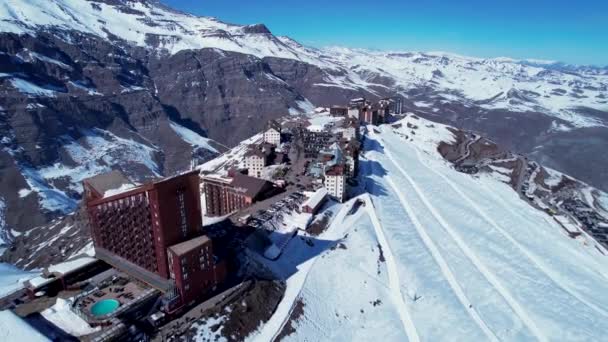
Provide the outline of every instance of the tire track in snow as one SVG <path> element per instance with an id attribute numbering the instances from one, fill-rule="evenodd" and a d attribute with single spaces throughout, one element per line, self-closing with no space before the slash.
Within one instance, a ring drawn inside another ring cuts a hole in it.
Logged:
<path id="1" fill-rule="evenodd" d="M 466 245 L 462 239 L 445 220 L 428 200 L 417 184 L 409 175 L 398 163 L 394 158 L 391 152 L 384 145 L 385 154 L 410 184 L 420 199 L 438 222 L 439 222 L 464 253 L 472 262 L 478 270 L 486 279 L 498 292 L 505 300 L 521 320 L 540 341 L 548 341 L 547 339 L 515 298 L 511 294 L 500 282 L 492 272 L 482 263 L 474 252 Z M 388 182 L 401 200 L 406 200 L 388 175 L 387 177 Z M 474 313 L 479 317 L 477 312 Z"/>
<path id="2" fill-rule="evenodd" d="M 414 226 L 426 247 L 439 267 L 441 272 L 458 298 L 460 302 L 471 317 L 491 341 L 498 341 L 498 339 L 483 320 L 477 311 L 473 308 L 472 304 L 464 292 L 454 275 L 448 264 L 433 241 L 427 233 L 415 214 L 415 212 L 407 200 L 401 193 L 390 176 L 386 175 L 385 178 L 394 192 L 398 197 L 401 205 L 411 219 Z"/>
<path id="3" fill-rule="evenodd" d="M 528 259 L 554 283 L 565 292 L 575 298 L 588 307 L 605 316 L 608 316 L 608 311 L 607 311 L 588 301 L 569 287 L 558 280 L 554 274 L 554 273 L 547 269 L 540 260 L 531 253 L 496 222 L 480 207 L 469 197 L 452 181 L 442 173 L 429 166 L 422 160 L 419 149 L 415 148 L 416 155 L 420 163 L 426 168 L 440 177 L 462 198 L 488 223 L 493 227 L 505 238 L 524 254 Z M 518 216 L 501 201 L 497 201 L 514 215 Z M 485 187 L 484 185 L 485 192 L 491 193 Z M 497 199 L 492 193 L 492 197 L 496 200 Z"/>
<path id="4" fill-rule="evenodd" d="M 382 249 L 385 259 L 388 272 L 389 286 L 393 299 L 396 303 L 397 311 L 398 312 L 406 333 L 410 342 L 419 342 L 420 340 L 415 326 L 407 309 L 407 306 L 403 299 L 403 295 L 401 291 L 401 283 L 396 265 L 396 261 L 379 219 L 376 214 L 375 207 L 369 195 L 370 194 L 365 195 L 366 209 L 372 222 L 379 243 L 382 247 Z"/>

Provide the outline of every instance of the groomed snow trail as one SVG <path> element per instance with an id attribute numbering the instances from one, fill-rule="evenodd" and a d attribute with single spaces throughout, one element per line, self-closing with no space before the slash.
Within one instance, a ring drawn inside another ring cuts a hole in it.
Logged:
<path id="1" fill-rule="evenodd" d="M 552 271 L 545 267 L 541 261 L 532 254 L 508 233 L 498 224 L 482 209 L 461 190 L 458 186 L 442 173 L 427 165 L 421 157 L 419 149 L 415 148 L 415 151 L 420 162 L 424 167 L 441 178 L 462 198 L 487 222 L 494 228 L 504 237 L 515 246 L 538 268 L 543 272 L 558 286 L 570 295 L 597 312 L 605 316 L 608 316 L 608 311 L 607 311 L 588 301 L 567 285 L 559 281 Z M 503 202 L 499 201 L 503 207 L 513 213 L 511 208 L 506 207 Z M 491 196 L 495 198 L 494 194 L 490 194 Z"/>
<path id="2" fill-rule="evenodd" d="M 410 342 L 419 342 L 420 340 L 415 326 L 407 309 L 407 305 L 404 301 L 404 297 L 401 291 L 401 283 L 396 265 L 395 258 L 393 254 L 389 243 L 385 235 L 379 219 L 376 214 L 376 209 L 369 195 L 365 195 L 364 199 L 366 203 L 366 208 L 372 222 L 378 241 L 382 247 L 388 271 L 389 283 L 389 287 L 403 326 Z"/>
<path id="3" fill-rule="evenodd" d="M 454 230 L 438 211 L 428 200 L 417 184 L 403 168 L 399 164 L 394 158 L 391 152 L 382 144 L 387 157 L 413 188 L 416 194 L 428 209 L 433 216 L 456 243 L 458 246 L 487 280 L 500 294 L 504 298 L 514 311 L 535 336 L 539 341 L 549 341 L 540 330 L 534 321 L 507 289 L 485 265 Z M 387 176 L 387 180 L 402 201 L 405 200 L 403 196 L 389 176 Z M 380 139 L 372 130 L 371 135 L 378 139 Z M 478 321 L 483 321 L 475 311 Z M 456 282 L 455 277 L 450 273 L 451 278 Z M 446 262 L 445 266 L 449 271 L 449 267 Z M 485 329 L 489 330 L 484 323 Z M 458 287 L 459 291 L 462 291 L 459 286 Z"/>
<path id="4" fill-rule="evenodd" d="M 385 176 L 387 181 L 391 187 L 393 192 L 398 196 L 401 205 L 408 215 L 412 222 L 416 230 L 438 266 L 445 279 L 446 279 L 462 305 L 471 317 L 490 340 L 495 341 L 499 340 L 483 320 L 470 301 L 467 297 L 457 280 L 447 262 L 420 222 L 415 212 L 407 200 L 395 185 L 390 176 Z"/>
<path id="5" fill-rule="evenodd" d="M 490 197 L 504 209 L 512 215 L 517 217 L 517 214 L 513 208 L 506 204 L 504 198 L 499 196 L 489 189 L 484 183 L 483 189 L 486 195 Z M 608 250 L 603 246 L 596 241 L 585 231 L 581 230 L 586 239 L 593 240 L 594 246 L 601 251 L 595 249 L 591 249 L 586 252 L 590 253 L 595 253 L 600 252 L 604 254 L 604 255 L 608 255 Z M 597 259 L 593 259 L 595 266 L 594 271 L 600 275 L 608 282 L 608 273 L 602 270 L 601 269 L 601 265 Z M 545 217 L 539 213 L 539 217 L 542 216 L 543 220 L 547 221 L 551 226 L 556 226 L 557 222 L 552 222 Z M 524 218 L 526 222 L 533 226 L 534 222 L 527 218 Z M 454 184 L 457 188 L 461 188 L 458 185 Z M 563 229 L 561 227 L 557 226 L 559 229 Z M 591 254 L 595 257 L 598 255 Z M 556 274 L 553 271 L 552 274 Z M 522 246 L 522 248 L 527 249 Z"/>

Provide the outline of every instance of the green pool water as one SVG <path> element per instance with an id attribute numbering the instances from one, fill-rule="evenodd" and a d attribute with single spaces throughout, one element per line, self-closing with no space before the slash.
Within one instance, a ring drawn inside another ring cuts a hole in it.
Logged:
<path id="1" fill-rule="evenodd" d="M 91 314 L 95 316 L 103 316 L 108 314 L 114 311 L 120 306 L 120 302 L 114 299 L 104 299 L 94 304 L 91 308 Z"/>

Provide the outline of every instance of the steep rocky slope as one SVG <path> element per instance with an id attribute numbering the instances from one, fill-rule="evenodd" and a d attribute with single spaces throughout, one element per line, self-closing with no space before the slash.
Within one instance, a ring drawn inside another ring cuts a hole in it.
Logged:
<path id="1" fill-rule="evenodd" d="M 189 167 L 191 159 L 206 160 L 227 145 L 231 146 L 258 131 L 268 119 L 308 111 L 315 106 L 343 103 L 350 98 L 364 96 L 372 99 L 387 96 L 403 99 L 404 111 L 488 135 L 507 148 L 530 155 L 548 166 L 574 176 L 601 189 L 608 189 L 608 156 L 604 147 L 608 142 L 608 70 L 600 68 L 570 66 L 551 62 L 469 58 L 446 53 L 384 52 L 339 48 L 321 49 L 306 47 L 287 37 L 276 37 L 263 25 L 242 26 L 224 23 L 214 18 L 199 17 L 172 10 L 155 1 L 99 0 L 7 0 L 0 4 L 0 225 L 4 240 L 10 239 L 10 230 L 21 231 L 45 223 L 76 208 L 81 178 L 116 167 L 137 179 L 165 175 Z M 195 143 L 207 137 L 219 142 L 211 145 Z"/>

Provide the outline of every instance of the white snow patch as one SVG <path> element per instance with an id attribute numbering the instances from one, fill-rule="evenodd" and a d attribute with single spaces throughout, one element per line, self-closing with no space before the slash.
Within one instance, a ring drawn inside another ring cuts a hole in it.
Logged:
<path id="1" fill-rule="evenodd" d="M 136 186 L 133 184 L 129 183 L 127 184 L 123 184 L 117 188 L 113 189 L 106 190 L 103 195 L 103 197 L 108 197 L 112 196 L 117 195 L 130 190 L 134 188 Z"/>
<path id="2" fill-rule="evenodd" d="M 71 310 L 71 301 L 66 300 L 58 297 L 56 303 L 51 307 L 42 311 L 41 313 L 43 317 L 61 329 L 70 334 L 77 337 L 87 335 L 101 330 L 101 327 L 93 328 L 79 316 Z"/>
<path id="3" fill-rule="evenodd" d="M 557 186 L 562 180 L 563 178 L 563 174 L 553 169 L 547 167 L 543 167 L 545 171 L 546 171 L 548 176 L 544 179 L 545 184 L 551 187 Z"/>
<path id="4" fill-rule="evenodd" d="M 29 189 L 23 188 L 18 191 L 18 194 L 20 198 L 24 198 L 28 196 L 32 191 L 33 190 Z"/>
<path id="5" fill-rule="evenodd" d="M 51 89 L 39 86 L 32 83 L 23 79 L 16 77 L 10 79 L 12 86 L 21 92 L 34 96 L 55 97 L 56 93 L 56 90 Z"/>
<path id="6" fill-rule="evenodd" d="M 24 271 L 17 268 L 9 264 L 4 263 L 0 263 L 0 297 L 2 297 L 13 293 L 23 288 L 24 286 L 24 282 L 37 276 L 41 273 L 40 272 L 32 271 Z"/>
<path id="7" fill-rule="evenodd" d="M 51 341 L 21 318 L 9 310 L 2 310 L 0 313 L 0 336 L 2 336 L 3 340 L 9 342 L 47 342 Z"/>
<path id="8" fill-rule="evenodd" d="M 193 131 L 170 120 L 170 125 L 173 130 L 186 142 L 195 147 L 200 147 L 219 154 L 219 151 L 213 147 L 210 143 L 212 140 L 208 138 L 204 137 Z"/>

